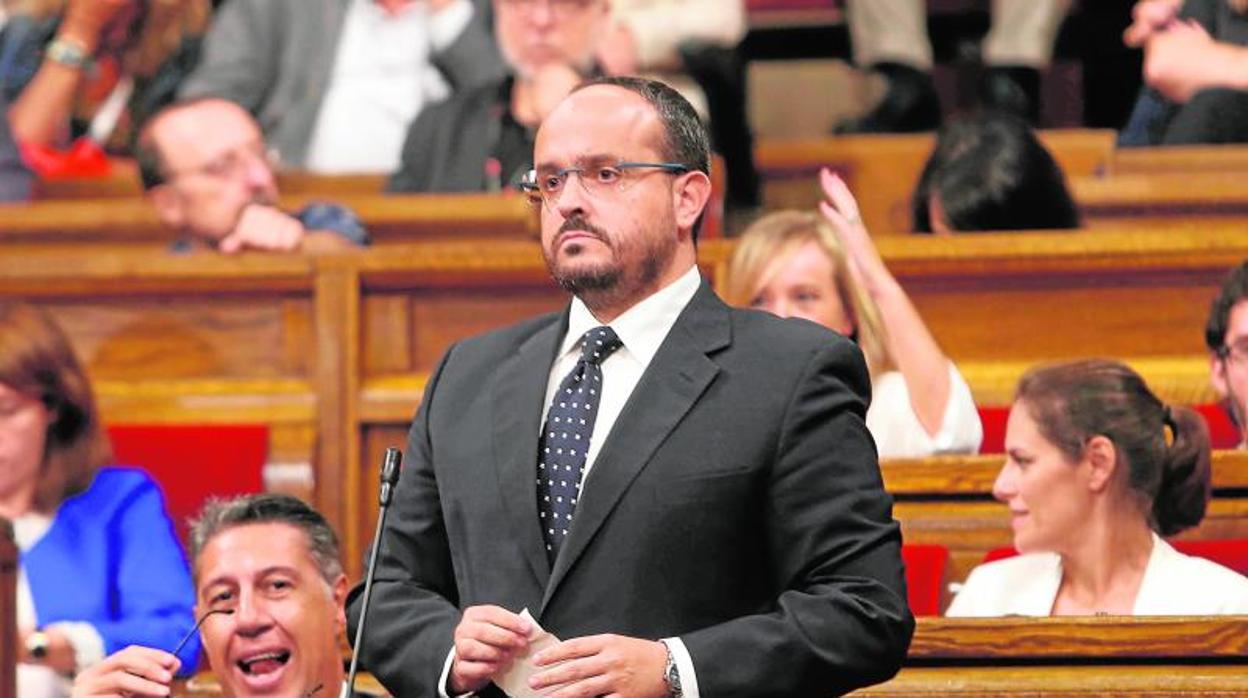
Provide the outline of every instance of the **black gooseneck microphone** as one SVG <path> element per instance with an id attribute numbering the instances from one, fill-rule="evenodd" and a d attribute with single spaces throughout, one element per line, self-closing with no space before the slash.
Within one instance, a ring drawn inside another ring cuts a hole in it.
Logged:
<path id="1" fill-rule="evenodd" d="M 392 496 L 394 487 L 397 483 L 400 474 L 401 450 L 390 446 L 384 455 L 380 476 L 379 511 L 376 528 L 365 579 L 365 585 L 361 605 L 360 619 L 357 626 L 348 676 L 342 687 L 339 698 L 351 698 L 354 691 L 354 683 L 358 668 L 358 659 L 362 643 L 371 594 L 371 590 L 378 558 L 380 539 L 385 519 Z"/>

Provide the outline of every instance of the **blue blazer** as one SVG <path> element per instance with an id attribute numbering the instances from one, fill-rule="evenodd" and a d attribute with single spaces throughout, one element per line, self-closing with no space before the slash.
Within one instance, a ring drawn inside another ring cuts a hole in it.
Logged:
<path id="1" fill-rule="evenodd" d="M 141 470 L 112 467 L 100 469 L 88 490 L 62 502 L 47 533 L 20 557 L 28 579 L 39 627 L 63 621 L 89 622 L 103 638 L 106 655 L 135 644 L 171 651 L 193 624 L 194 589 L 184 553 L 165 509 L 163 495 L 153 480 Z M 200 644 L 196 636 L 179 653 L 184 673 L 195 671 Z"/>

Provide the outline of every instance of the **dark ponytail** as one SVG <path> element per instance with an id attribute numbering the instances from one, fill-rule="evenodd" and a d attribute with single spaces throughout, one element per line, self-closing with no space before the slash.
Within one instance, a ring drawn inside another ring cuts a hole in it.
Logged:
<path id="1" fill-rule="evenodd" d="M 1089 438 L 1102 434 L 1114 444 L 1125 483 L 1138 499 L 1141 511 L 1158 533 L 1167 537 L 1199 523 L 1205 514 L 1210 492 L 1210 442 L 1203 418 L 1188 408 L 1169 408 L 1151 392 L 1140 375 L 1121 362 L 1093 359 L 1038 367 L 1023 375 L 1015 399 L 1025 405 L 1042 435 L 1074 463 L 1082 457 Z"/>
<path id="2" fill-rule="evenodd" d="M 1166 425 L 1172 434 L 1172 439 L 1161 460 L 1161 482 L 1154 501 L 1152 513 L 1158 532 L 1164 536 L 1171 536 L 1198 524 L 1204 516 L 1211 493 L 1210 443 L 1205 422 L 1195 411 L 1185 407 L 1171 407 L 1166 410 Z"/>

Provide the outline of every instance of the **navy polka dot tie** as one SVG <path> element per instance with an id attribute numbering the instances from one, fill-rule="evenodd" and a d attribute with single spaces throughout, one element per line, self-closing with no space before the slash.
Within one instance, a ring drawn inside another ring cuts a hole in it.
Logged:
<path id="1" fill-rule="evenodd" d="M 572 523 L 579 495 L 586 457 L 598 410 L 602 385 L 601 362 L 623 345 L 611 327 L 600 326 L 585 333 L 581 340 L 581 356 L 572 370 L 561 382 L 553 398 L 538 444 L 537 495 L 541 528 L 549 560 L 553 563 Z"/>

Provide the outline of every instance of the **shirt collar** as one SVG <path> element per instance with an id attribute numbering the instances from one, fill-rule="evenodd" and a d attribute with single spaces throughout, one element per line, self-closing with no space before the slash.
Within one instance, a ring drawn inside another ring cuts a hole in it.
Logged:
<path id="1" fill-rule="evenodd" d="M 623 347 L 644 366 L 648 366 L 680 314 L 696 293 L 702 281 L 696 264 L 675 281 L 634 305 L 609 324 L 623 343 Z M 577 345 L 582 335 L 589 330 L 601 325 L 579 298 L 574 297 L 570 306 L 568 330 L 561 345 L 559 357 L 578 349 Z"/>

